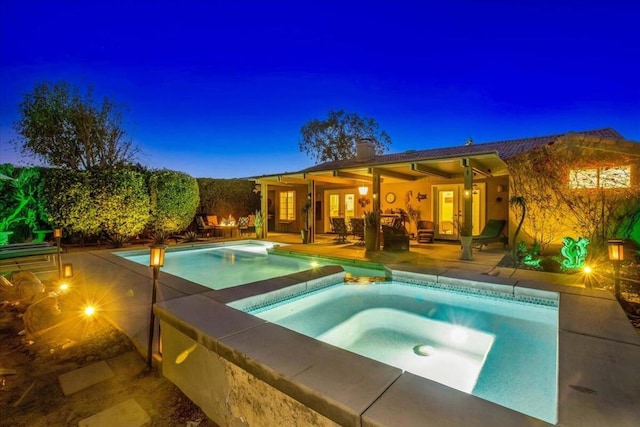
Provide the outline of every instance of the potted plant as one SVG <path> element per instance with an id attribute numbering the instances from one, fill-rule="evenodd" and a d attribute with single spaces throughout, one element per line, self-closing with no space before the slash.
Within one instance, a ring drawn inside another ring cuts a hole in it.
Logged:
<path id="1" fill-rule="evenodd" d="M 377 236 L 379 232 L 379 220 L 377 215 L 372 211 L 368 211 L 364 213 L 365 235 L 365 247 L 367 251 L 373 251 L 377 250 Z"/>
<path id="2" fill-rule="evenodd" d="M 302 213 L 304 217 L 304 226 L 301 231 L 302 243 L 305 244 L 309 243 L 310 239 L 309 215 L 311 207 L 311 200 L 308 199 L 302 209 Z"/>
<path id="3" fill-rule="evenodd" d="M 256 235 L 256 238 L 262 238 L 263 234 L 263 221 L 264 219 L 261 213 L 258 209 L 255 213 L 254 223 Z"/>

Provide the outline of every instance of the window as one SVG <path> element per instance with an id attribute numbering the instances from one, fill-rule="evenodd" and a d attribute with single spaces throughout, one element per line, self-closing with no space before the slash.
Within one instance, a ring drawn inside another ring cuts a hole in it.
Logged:
<path id="1" fill-rule="evenodd" d="M 287 221 L 291 220 L 295 220 L 295 191 L 284 191 L 280 193 L 280 202 L 279 219 Z"/>
<path id="2" fill-rule="evenodd" d="M 602 169 L 587 169 L 571 170 L 569 178 L 570 187 L 578 189 L 582 188 L 586 189 L 591 188 L 602 188 L 606 189 L 615 188 L 629 188 L 631 183 L 631 171 L 629 166 L 624 167 L 618 167 Z"/>

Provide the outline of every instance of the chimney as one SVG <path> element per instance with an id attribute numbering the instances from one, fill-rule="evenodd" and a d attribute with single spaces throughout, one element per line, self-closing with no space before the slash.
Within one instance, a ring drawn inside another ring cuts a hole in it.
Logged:
<path id="1" fill-rule="evenodd" d="M 375 156 L 375 147 L 370 138 L 360 138 L 356 144 L 356 159 L 359 161 L 365 161 L 373 159 Z"/>

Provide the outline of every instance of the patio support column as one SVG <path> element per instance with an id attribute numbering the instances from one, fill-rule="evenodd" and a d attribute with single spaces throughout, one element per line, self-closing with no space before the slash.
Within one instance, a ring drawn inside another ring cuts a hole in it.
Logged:
<path id="1" fill-rule="evenodd" d="M 467 158 L 462 159 L 462 164 L 464 168 L 464 194 L 463 201 L 464 199 L 463 221 L 464 219 L 462 230 L 466 231 L 470 237 L 473 229 L 472 225 L 473 213 L 472 205 L 473 199 L 472 195 L 473 187 L 473 173 L 472 162 Z M 467 239 L 468 248 L 465 247 L 465 242 L 463 238 L 461 238 L 463 249 L 462 255 L 460 259 L 467 260 L 471 260 L 472 258 L 470 238 Z"/>
<path id="2" fill-rule="evenodd" d="M 374 213 L 376 217 L 377 223 L 380 224 L 380 173 L 376 168 L 372 168 L 372 195 L 373 201 L 372 208 Z M 378 250 L 380 249 L 380 234 L 379 229 L 376 234 L 376 238 L 375 249 Z"/>
<path id="3" fill-rule="evenodd" d="M 316 197 L 315 180 L 308 180 L 308 186 L 307 191 L 311 196 L 310 200 L 311 204 L 311 207 L 308 214 L 308 219 L 306 219 L 310 222 L 306 225 L 310 227 L 309 243 L 315 243 L 315 231 L 316 233 L 315 226 L 316 223 L 315 218 L 315 209 Z"/>
<path id="4" fill-rule="evenodd" d="M 261 238 L 268 238 L 268 186 L 266 182 L 261 183 L 261 210 L 263 218 L 263 234 Z"/>

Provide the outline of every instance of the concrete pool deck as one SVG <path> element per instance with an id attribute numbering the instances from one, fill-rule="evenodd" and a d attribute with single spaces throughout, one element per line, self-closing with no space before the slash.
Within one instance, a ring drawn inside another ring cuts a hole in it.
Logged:
<path id="1" fill-rule="evenodd" d="M 500 425 L 545 424 L 540 421 L 495 404 L 316 341 L 242 313 L 225 305 L 230 300 L 267 291 L 273 291 L 311 277 L 273 279 L 251 287 L 214 291 L 160 272 L 157 311 L 169 327 L 163 329 L 163 337 L 184 340 L 185 349 L 194 344 L 217 355 L 218 361 L 237 375 L 247 373 L 292 399 L 291 405 L 302 404 L 317 414 L 318 423 L 371 426 L 394 425 Z M 558 292 L 560 296 L 559 339 L 558 425 L 576 426 L 635 425 L 640 416 L 640 364 L 640 339 L 611 293 L 583 287 L 573 276 L 547 274 L 518 270 L 510 277 L 512 270 L 500 268 L 501 276 L 493 277 L 479 274 L 499 261 L 504 251 L 474 252 L 474 262 L 457 261 L 450 255 L 459 249 L 453 245 L 421 245 L 404 254 L 377 253 L 373 258 L 366 258 L 362 247 L 336 244 L 329 240 L 318 244 L 286 246 L 288 251 L 371 260 L 384 263 L 397 270 L 494 283 L 532 292 L 543 290 Z M 101 300 L 104 312 L 132 339 L 143 355 L 146 351 L 151 281 L 149 267 L 133 264 L 107 251 L 64 253 L 64 262 L 73 262 L 77 281 L 96 285 L 93 296 Z M 269 240 L 286 242 L 293 237 L 285 235 Z M 215 422 L 225 424 L 234 418 L 226 418 Z M 219 386 L 223 390 L 226 384 L 222 380 Z M 165 351 L 165 360 L 172 360 Z"/>

